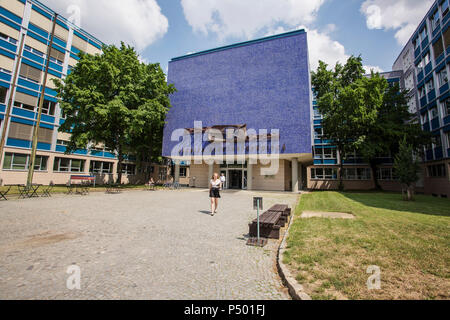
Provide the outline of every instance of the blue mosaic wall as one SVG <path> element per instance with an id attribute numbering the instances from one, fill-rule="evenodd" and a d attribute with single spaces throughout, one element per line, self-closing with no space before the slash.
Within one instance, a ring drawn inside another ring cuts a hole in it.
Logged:
<path id="1" fill-rule="evenodd" d="M 170 156 L 172 148 L 178 143 L 169 141 L 173 130 L 181 128 L 194 128 L 194 121 L 202 121 L 204 127 L 219 125 L 237 125 L 246 124 L 249 129 L 280 129 L 280 151 L 285 154 L 300 153 L 311 153 L 311 104 L 308 61 L 307 34 L 303 31 L 298 31 L 214 50 L 194 55 L 173 59 L 169 64 L 168 82 L 174 84 L 178 91 L 171 96 L 172 108 L 168 115 L 164 135 L 163 156 Z"/>

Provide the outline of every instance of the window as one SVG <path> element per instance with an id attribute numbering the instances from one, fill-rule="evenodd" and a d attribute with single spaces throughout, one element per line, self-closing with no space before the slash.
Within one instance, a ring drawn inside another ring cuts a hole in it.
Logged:
<path id="1" fill-rule="evenodd" d="M 56 105 L 56 103 L 48 100 L 44 100 L 42 111 L 43 114 L 51 115 L 52 117 L 55 113 Z"/>
<path id="2" fill-rule="evenodd" d="M 420 61 L 417 65 L 417 73 L 421 73 L 423 70 L 424 66 L 424 62 L 425 61 L 421 60 Z"/>
<path id="3" fill-rule="evenodd" d="M 5 153 L 3 169 L 8 170 L 28 170 L 29 165 L 30 161 L 30 155 L 25 154 L 11 153 Z M 39 171 L 47 171 L 47 163 L 48 157 L 36 155 L 35 162 L 34 170 Z"/>
<path id="4" fill-rule="evenodd" d="M 450 46 L 450 28 L 448 28 L 443 32 L 443 36 L 445 48 L 446 48 Z"/>
<path id="5" fill-rule="evenodd" d="M 421 98 L 425 97 L 426 93 L 425 87 L 423 86 L 417 90 L 419 90 L 419 97 Z"/>
<path id="6" fill-rule="evenodd" d="M 124 174 L 131 175 L 135 175 L 136 171 L 136 165 L 128 164 L 122 164 L 122 173 Z"/>
<path id="7" fill-rule="evenodd" d="M 67 146 L 69 145 L 69 141 L 63 140 L 57 140 L 57 144 L 56 142 L 57 145 Z"/>
<path id="8" fill-rule="evenodd" d="M 433 43 L 434 58 L 435 60 L 440 57 L 443 53 L 444 52 L 444 48 L 442 40 L 442 38 L 440 38 L 434 45 Z"/>
<path id="9" fill-rule="evenodd" d="M 180 167 L 180 177 L 186 178 L 187 176 L 187 167 Z"/>
<path id="10" fill-rule="evenodd" d="M 422 113 L 421 118 L 422 124 L 428 123 L 429 119 L 428 117 L 428 113 L 427 112 L 423 114 Z"/>
<path id="11" fill-rule="evenodd" d="M 438 112 L 438 108 L 436 107 L 434 107 L 430 109 L 431 120 L 432 119 L 434 119 L 438 117 L 439 113 Z"/>
<path id="12" fill-rule="evenodd" d="M 38 98 L 21 92 L 16 92 L 14 106 L 17 107 L 32 111 L 34 111 L 36 107 L 38 102 Z"/>
<path id="13" fill-rule="evenodd" d="M 442 147 L 442 140 L 440 135 L 437 135 L 432 137 L 432 142 L 434 146 L 434 148 L 437 148 Z"/>
<path id="14" fill-rule="evenodd" d="M 420 48 L 419 47 L 419 40 L 417 37 L 413 42 L 414 49 Z"/>
<path id="15" fill-rule="evenodd" d="M 52 48 L 50 52 L 50 61 L 51 61 L 60 65 L 63 65 L 63 62 L 65 58 L 65 53 L 62 52 L 53 48 Z"/>
<path id="16" fill-rule="evenodd" d="M 424 57 L 423 59 L 424 67 L 427 66 L 430 61 L 430 56 L 429 51 Z"/>
<path id="17" fill-rule="evenodd" d="M 450 98 L 447 98 L 443 104 L 444 113 L 446 116 L 450 115 Z"/>
<path id="18" fill-rule="evenodd" d="M 321 139 L 323 135 L 323 128 L 319 127 L 317 127 L 314 129 L 314 133 L 315 139 Z"/>
<path id="19" fill-rule="evenodd" d="M 318 159 L 336 159 L 337 157 L 337 150 L 334 148 L 315 148 L 315 158 Z"/>
<path id="20" fill-rule="evenodd" d="M 396 180 L 394 170 L 393 168 L 380 168 L 378 169 L 377 170 L 377 179 L 380 180 L 390 181 L 391 180 Z"/>
<path id="21" fill-rule="evenodd" d="M 41 57 L 44 57 L 44 53 L 40 51 L 29 46 L 25 45 L 24 48 L 25 50 L 33 53 Z"/>
<path id="22" fill-rule="evenodd" d="M 109 162 L 95 161 L 91 161 L 90 164 L 90 171 L 91 173 L 106 174 L 111 174 L 113 170 L 113 163 Z"/>
<path id="23" fill-rule="evenodd" d="M 317 108 L 314 108 L 314 119 L 321 119 L 322 117 L 322 116 Z"/>
<path id="24" fill-rule="evenodd" d="M 4 103 L 6 102 L 6 98 L 8 90 L 7 88 L 0 86 L 0 103 Z"/>
<path id="25" fill-rule="evenodd" d="M 429 93 L 434 90 L 434 80 L 432 79 L 426 83 L 427 92 Z"/>
<path id="26" fill-rule="evenodd" d="M 432 28 L 433 30 L 437 28 L 439 25 L 440 21 L 439 10 L 436 10 L 431 19 L 430 18 Z"/>
<path id="27" fill-rule="evenodd" d="M 438 75 L 439 82 L 439 86 L 441 87 L 449 82 L 448 81 L 447 71 L 445 67 L 444 69 L 440 71 L 437 75 Z"/>
<path id="28" fill-rule="evenodd" d="M 85 160 L 75 159 L 66 158 L 62 158 L 56 157 L 54 163 L 53 171 L 58 172 L 84 172 L 84 170 Z"/>
<path id="29" fill-rule="evenodd" d="M 22 63 L 20 69 L 20 77 L 21 77 L 27 80 L 38 83 L 41 81 L 41 77 L 42 71 L 38 69 Z"/>
<path id="30" fill-rule="evenodd" d="M 447 132 L 446 135 L 447 145 L 450 149 L 450 132 Z"/>
<path id="31" fill-rule="evenodd" d="M 325 148 L 323 149 L 324 151 L 324 158 L 327 159 L 336 159 L 337 157 L 337 153 L 336 149 L 332 148 Z"/>
<path id="32" fill-rule="evenodd" d="M 17 44 L 17 40 L 5 34 L 0 32 L 0 38 L 5 41 L 9 42 L 13 44 Z"/>
<path id="33" fill-rule="evenodd" d="M 448 0 L 445 0 L 441 5 L 442 16 L 445 16 L 448 12 L 449 11 L 449 7 Z"/>
<path id="34" fill-rule="evenodd" d="M 425 26 L 420 33 L 420 40 L 423 41 L 427 38 L 427 30 L 426 26 Z"/>
<path id="35" fill-rule="evenodd" d="M 333 168 L 312 168 L 311 171 L 311 179 L 318 180 L 337 180 L 337 169 Z"/>
<path id="36" fill-rule="evenodd" d="M 441 164 L 437 165 L 432 165 L 427 167 L 428 171 L 428 176 L 431 177 L 435 178 L 440 177 L 438 178 L 445 177 L 446 177 L 446 173 L 445 166 L 444 164 Z"/>
<path id="37" fill-rule="evenodd" d="M 370 180 L 371 178 L 371 172 L 370 168 L 346 168 L 345 167 L 343 176 L 345 180 Z"/>

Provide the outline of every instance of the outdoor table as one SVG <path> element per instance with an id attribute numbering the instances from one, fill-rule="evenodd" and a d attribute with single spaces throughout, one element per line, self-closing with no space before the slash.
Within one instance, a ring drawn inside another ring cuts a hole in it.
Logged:
<path id="1" fill-rule="evenodd" d="M 11 185 L 7 185 L 4 187 L 7 187 L 6 191 L 4 190 L 0 190 L 0 199 L 3 198 L 5 200 L 9 200 L 6 197 L 7 193 L 8 194 L 12 187 Z"/>
<path id="2" fill-rule="evenodd" d="M 28 186 L 22 184 L 18 184 L 17 186 L 20 194 L 19 197 L 19 199 L 26 198 L 39 197 L 38 193 L 37 193 L 39 189 L 42 185 L 40 184 L 32 184 L 32 185 L 28 187 Z"/>
<path id="3" fill-rule="evenodd" d="M 30 191 L 28 193 L 28 197 L 31 198 L 35 197 L 39 197 L 38 192 L 38 191 L 42 185 L 43 184 L 32 184 L 30 187 Z"/>

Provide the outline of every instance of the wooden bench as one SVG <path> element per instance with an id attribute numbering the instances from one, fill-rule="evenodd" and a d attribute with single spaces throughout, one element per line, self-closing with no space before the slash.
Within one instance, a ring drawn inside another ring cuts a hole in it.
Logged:
<path id="1" fill-rule="evenodd" d="M 281 214 L 281 219 L 280 224 L 283 228 L 285 225 L 285 224 L 289 222 L 289 219 L 291 215 L 291 210 L 288 206 L 288 205 L 277 204 L 273 206 L 267 211 L 274 212 L 280 212 Z"/>
<path id="2" fill-rule="evenodd" d="M 87 175 L 71 175 L 68 183 L 67 184 L 67 190 L 68 188 L 67 194 L 72 194 L 75 192 L 76 194 L 87 195 L 89 194 L 89 190 L 92 184 L 95 188 L 95 184 L 96 178 L 94 175 L 85 176 Z M 73 182 L 77 182 L 78 183 L 73 183 Z"/>
<path id="3" fill-rule="evenodd" d="M 267 211 L 261 215 L 259 220 L 260 230 L 260 237 L 263 238 L 275 239 L 279 239 L 280 235 L 280 230 L 281 226 L 280 224 L 282 213 L 275 211 Z M 249 237 L 257 237 L 257 218 L 251 223 L 249 225 Z"/>

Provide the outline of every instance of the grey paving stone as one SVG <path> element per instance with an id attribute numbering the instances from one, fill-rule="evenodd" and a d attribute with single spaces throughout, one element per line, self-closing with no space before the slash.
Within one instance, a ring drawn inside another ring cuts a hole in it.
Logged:
<path id="1" fill-rule="evenodd" d="M 48 198 L 5 201 L 0 203 L 0 299 L 289 299 L 275 270 L 275 251 L 277 243 L 272 240 L 266 248 L 246 247 L 247 224 L 257 215 L 252 209 L 252 196 L 263 195 L 265 208 L 276 203 L 296 204 L 297 196 L 289 194 L 245 192 L 225 192 L 220 202 L 219 212 L 214 218 L 205 213 L 209 207 L 208 193 L 204 190 L 191 189 L 180 191 L 133 191 L 115 195 L 95 194 L 83 197 L 58 195 Z M 81 268 L 81 290 L 68 290 L 66 286 L 67 268 L 74 263 Z"/>

